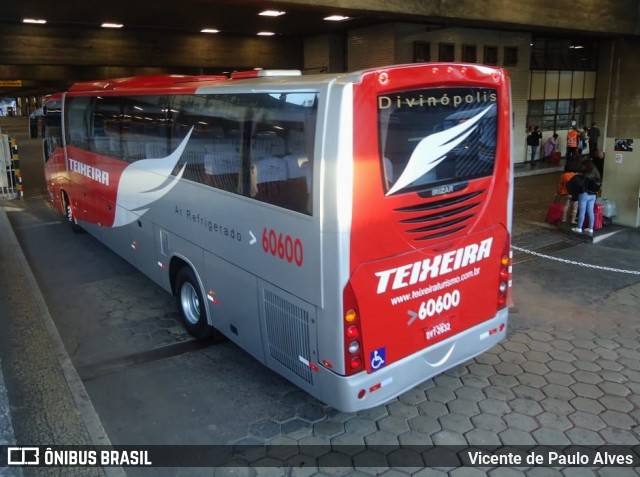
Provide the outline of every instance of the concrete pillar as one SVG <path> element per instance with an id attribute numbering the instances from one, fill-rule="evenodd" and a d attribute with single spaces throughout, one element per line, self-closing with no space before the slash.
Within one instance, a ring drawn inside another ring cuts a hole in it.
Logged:
<path id="1" fill-rule="evenodd" d="M 609 80 L 608 85 L 605 122 L 599 124 L 603 135 L 603 141 L 600 145 L 605 153 L 603 185 L 603 196 L 616 201 L 619 215 L 614 219 L 614 223 L 632 227 L 640 227 L 640 83 L 638 79 L 640 73 L 640 38 L 624 38 L 612 42 L 609 55 L 602 55 L 608 58 Z"/>

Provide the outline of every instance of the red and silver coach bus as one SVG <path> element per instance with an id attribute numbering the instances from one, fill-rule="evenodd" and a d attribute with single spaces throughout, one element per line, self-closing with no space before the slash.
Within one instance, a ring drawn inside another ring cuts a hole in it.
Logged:
<path id="1" fill-rule="evenodd" d="M 382 404 L 424 381 L 487 350 L 505 337 L 511 286 L 510 243 L 512 207 L 511 118 L 509 79 L 503 70 L 479 65 L 423 63 L 328 75 L 308 75 L 282 70 L 260 70 L 213 77 L 151 76 L 76 84 L 63 94 L 52 97 L 46 112 L 45 171 L 50 200 L 75 228 L 85 229 L 175 296 L 186 328 L 197 338 L 225 335 L 265 365 L 338 410 L 353 411 Z"/>

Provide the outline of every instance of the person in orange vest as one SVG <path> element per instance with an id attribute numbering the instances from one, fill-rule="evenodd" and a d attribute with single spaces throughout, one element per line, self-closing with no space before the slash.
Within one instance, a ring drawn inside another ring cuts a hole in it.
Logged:
<path id="1" fill-rule="evenodd" d="M 580 135 L 577 129 L 576 125 L 574 120 L 571 128 L 567 134 L 567 138 L 566 157 L 567 161 L 573 160 L 577 156 L 577 152 L 579 143 L 579 137 Z"/>

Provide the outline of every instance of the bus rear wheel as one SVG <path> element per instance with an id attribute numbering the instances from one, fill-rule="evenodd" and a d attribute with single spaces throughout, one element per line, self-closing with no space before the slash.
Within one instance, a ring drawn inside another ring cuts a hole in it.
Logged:
<path id="1" fill-rule="evenodd" d="M 177 305 L 182 317 L 183 323 L 188 332 L 197 339 L 215 338 L 219 338 L 219 332 L 208 324 L 206 313 L 206 305 L 199 285 L 195 275 L 190 267 L 184 266 L 179 271 L 176 277 L 175 297 Z"/>

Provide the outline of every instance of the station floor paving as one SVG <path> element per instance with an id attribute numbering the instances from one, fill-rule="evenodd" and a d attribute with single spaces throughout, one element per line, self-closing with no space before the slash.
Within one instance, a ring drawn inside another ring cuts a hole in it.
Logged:
<path id="1" fill-rule="evenodd" d="M 344 413 L 331 409 L 276 377 L 260 384 L 277 396 L 274 406 L 229 415 L 227 421 L 203 423 L 203 429 L 229 429 L 223 442 L 206 433 L 198 444 L 251 445 L 253 450 L 239 456 L 235 466 L 215 468 L 150 469 L 126 468 L 59 468 L 46 474 L 37 469 L 24 469 L 24 475 L 228 475 L 252 477 L 258 475 L 323 475 L 448 476 L 640 476 L 637 466 L 587 465 L 504 465 L 462 466 L 448 465 L 442 455 L 458 446 L 484 448 L 516 446 L 520 449 L 576 448 L 637 452 L 640 435 L 640 230 L 617 227 L 602 231 L 603 240 L 593 242 L 544 223 L 546 208 L 554 194 L 557 169 L 541 167 L 532 172 L 526 167 L 516 167 L 513 235 L 514 255 L 513 278 L 514 306 L 511 311 L 508 338 L 486 353 L 412 389 L 386 405 L 355 413 Z M 92 369 L 77 371 L 50 329 L 31 330 L 24 343 L 0 339 L 0 363 L 5 374 L 10 417 L 16 425 L 16 443 L 31 435 L 57 439 L 56 443 L 93 444 L 122 443 L 124 422 L 104 422 L 92 407 L 119 406 L 111 394 L 95 399 L 96 383 L 83 382 L 82 375 Z M 30 286 L 34 281 L 16 235 L 25 234 L 15 211 L 41 207 L 37 197 L 26 201 L 0 201 L 0 262 L 12 275 L 0 274 L 0 321 L 43 312 L 43 297 L 32 298 Z M 42 406 L 35 421 L 12 392 L 17 346 L 27 348 L 35 341 L 47 353 L 37 353 L 47 376 L 37 375 L 28 389 Z M 118 380 L 107 375 L 100 386 L 134 386 L 148 376 L 189 366 L 206 368 L 209 359 L 202 353 L 182 353 L 169 362 L 155 361 L 124 370 Z M 148 428 L 138 428 L 138 436 L 154 443 L 163 441 L 150 422 Z M 111 327 L 131 326 L 115 313 Z M 168 318 L 153 329 L 175 327 Z M 328 452 L 332 445 L 341 448 L 340 457 Z M 14 469 L 0 469 L 0 475 L 17 475 Z M 0 427 L 7 422 L 0 411 Z M 83 402 L 91 394 L 93 403 Z M 142 389 L 138 399 L 146 398 Z M 217 352 L 232 353 L 229 348 Z"/>

